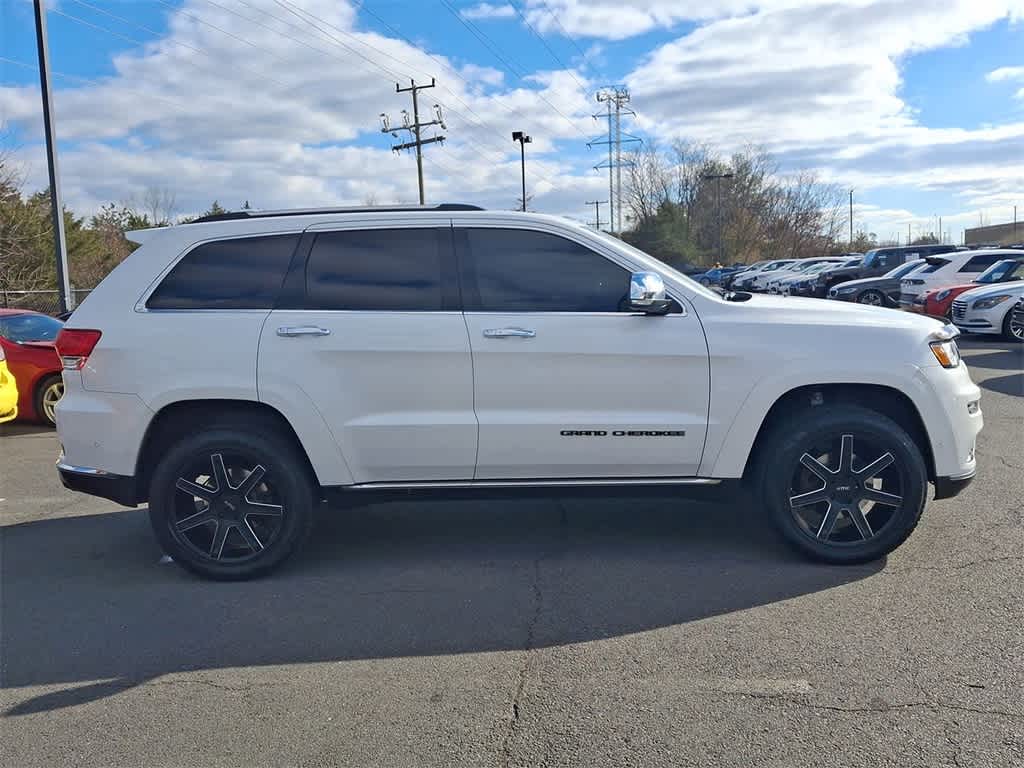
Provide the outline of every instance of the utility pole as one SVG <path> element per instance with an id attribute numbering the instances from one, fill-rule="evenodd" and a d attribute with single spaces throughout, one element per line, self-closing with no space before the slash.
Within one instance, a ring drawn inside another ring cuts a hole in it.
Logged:
<path id="1" fill-rule="evenodd" d="M 622 143 L 641 142 L 640 138 L 621 131 L 621 114 L 636 115 L 627 105 L 630 100 L 630 94 L 626 86 L 606 86 L 597 92 L 596 98 L 599 103 L 606 103 L 607 107 L 605 118 L 608 126 L 607 139 L 588 141 L 588 147 L 599 145 L 608 145 L 608 160 L 595 166 L 595 169 L 609 168 L 609 218 L 610 231 L 614 234 L 622 232 L 622 206 L 621 167 L 633 164 L 622 159 Z M 592 115 L 596 119 L 602 116 Z"/>
<path id="2" fill-rule="evenodd" d="M 1013 231 L 1014 239 L 1016 242 L 1017 232 L 1017 207 L 1015 204 L 1013 207 Z"/>
<path id="3" fill-rule="evenodd" d="M 851 187 L 849 194 L 849 220 L 850 242 L 850 246 L 852 250 L 854 239 L 854 226 L 853 203 L 853 193 L 854 191 Z"/>
<path id="4" fill-rule="evenodd" d="M 721 179 L 732 179 L 734 175 L 732 172 L 704 174 L 702 178 L 706 180 L 715 180 L 716 184 L 716 207 L 717 229 L 718 260 L 724 267 L 723 256 L 722 222 L 721 209 Z"/>
<path id="5" fill-rule="evenodd" d="M 513 131 L 511 140 L 520 142 L 521 150 L 521 166 L 522 188 L 522 211 L 526 213 L 527 209 L 526 181 L 525 174 L 525 143 L 532 143 L 532 138 L 521 131 Z"/>
<path id="6" fill-rule="evenodd" d="M 595 228 L 600 230 L 601 226 L 600 211 L 600 205 L 604 202 L 608 201 L 598 201 L 586 201 L 586 205 L 595 205 Z"/>
<path id="7" fill-rule="evenodd" d="M 938 218 L 938 240 L 939 244 L 943 244 L 943 232 L 942 219 L 941 214 Z"/>
<path id="8" fill-rule="evenodd" d="M 416 152 L 419 202 L 422 206 L 425 201 L 422 156 L 422 146 L 431 143 L 441 143 L 445 140 L 445 136 L 437 136 L 427 139 L 421 139 L 421 128 L 437 125 L 446 130 L 446 128 L 439 104 L 433 104 L 435 119 L 428 122 L 421 123 L 419 119 L 418 102 L 418 91 L 435 87 L 435 81 L 433 77 L 429 85 L 416 85 L 415 80 L 410 80 L 411 86 L 403 89 L 396 82 L 396 93 L 412 92 L 413 114 L 411 124 L 407 110 L 402 110 L 403 120 L 403 125 L 392 128 L 389 117 L 384 112 L 380 115 L 383 133 L 390 133 L 397 138 L 399 130 L 409 131 L 414 140 L 395 145 L 391 148 L 396 153 L 406 149 L 415 148 Z"/>
<path id="9" fill-rule="evenodd" d="M 911 224 L 912 223 L 908 222 L 908 233 L 907 246 L 911 245 L 911 239 L 912 241 L 911 232 Z"/>
<path id="10" fill-rule="evenodd" d="M 50 78 L 46 19 L 45 0 L 34 0 L 35 26 L 43 112 L 44 131 L 46 144 L 56 275 L 58 286 L 60 310 L 64 314 L 73 308 L 68 269 L 66 241 L 63 213 L 62 198 L 60 190 L 56 141 L 53 123 L 53 108 Z"/>

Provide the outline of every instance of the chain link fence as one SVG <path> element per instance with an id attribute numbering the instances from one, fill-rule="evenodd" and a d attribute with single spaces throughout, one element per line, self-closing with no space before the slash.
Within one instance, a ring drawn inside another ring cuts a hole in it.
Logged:
<path id="1" fill-rule="evenodd" d="M 60 314 L 60 299 L 58 290 L 16 290 L 0 289 L 0 308 L 10 308 L 31 310 L 55 316 Z M 73 289 L 71 293 L 72 304 L 71 309 L 78 305 L 90 294 L 93 289 Z"/>

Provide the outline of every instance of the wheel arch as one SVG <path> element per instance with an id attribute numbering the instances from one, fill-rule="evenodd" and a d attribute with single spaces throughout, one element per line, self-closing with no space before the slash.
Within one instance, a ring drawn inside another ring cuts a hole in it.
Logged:
<path id="1" fill-rule="evenodd" d="M 147 500 L 152 473 L 162 454 L 168 446 L 199 428 L 226 426 L 274 430 L 292 443 L 302 459 L 313 481 L 320 487 L 320 477 L 308 451 L 292 425 L 279 410 L 267 404 L 252 400 L 218 399 L 176 401 L 163 406 L 150 421 L 142 441 L 136 462 L 135 485 L 139 503 Z"/>
<path id="2" fill-rule="evenodd" d="M 764 449 L 766 438 L 777 425 L 797 416 L 802 411 L 841 403 L 861 406 L 890 418 L 905 430 L 920 450 L 925 461 L 929 480 L 934 481 L 936 475 L 935 462 L 930 439 L 923 420 L 913 401 L 903 392 L 893 387 L 875 384 L 859 384 L 828 383 L 820 384 L 802 385 L 789 390 L 777 398 L 763 419 L 746 458 L 743 474 L 745 480 L 750 478 L 760 454 Z"/>

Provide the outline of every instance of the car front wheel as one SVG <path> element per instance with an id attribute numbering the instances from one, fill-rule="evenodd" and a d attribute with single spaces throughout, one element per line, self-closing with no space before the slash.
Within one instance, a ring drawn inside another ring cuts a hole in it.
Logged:
<path id="1" fill-rule="evenodd" d="M 1005 340 L 1013 342 L 1024 342 L 1024 319 L 1011 308 L 1004 319 L 1002 332 Z"/>
<path id="2" fill-rule="evenodd" d="M 793 418 L 769 435 L 763 449 L 759 481 L 760 489 L 778 530 L 793 548 L 817 560 L 832 563 L 860 563 L 878 559 L 898 547 L 911 533 L 923 512 L 927 487 L 926 466 L 920 450 L 905 430 L 887 417 L 860 406 L 818 406 Z"/>
<path id="3" fill-rule="evenodd" d="M 178 565 L 207 578 L 226 580 L 248 579 L 267 573 L 293 554 L 307 538 L 312 524 L 314 501 L 313 484 L 307 467 L 288 440 L 272 433 L 257 433 L 231 427 L 215 428 L 184 438 L 172 446 L 154 471 L 150 488 L 150 522 L 161 545 Z"/>
<path id="4" fill-rule="evenodd" d="M 885 297 L 880 291 L 874 290 L 867 290 L 860 294 L 857 299 L 858 303 L 859 303 L 871 306 L 884 306 L 885 302 Z"/>

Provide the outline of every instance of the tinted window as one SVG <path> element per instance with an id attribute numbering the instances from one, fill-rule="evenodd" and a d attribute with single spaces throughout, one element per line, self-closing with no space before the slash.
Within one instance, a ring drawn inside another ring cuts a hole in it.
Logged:
<path id="1" fill-rule="evenodd" d="M 450 244 L 450 230 L 424 229 L 365 230 L 318 233 L 310 253 L 306 273 L 307 307 L 332 310 L 435 311 L 443 309 L 442 270 L 443 266 L 442 241 Z"/>
<path id="2" fill-rule="evenodd" d="M 983 254 L 971 258 L 962 266 L 959 272 L 965 272 L 976 273 L 981 272 L 1004 257 L 999 254 Z"/>
<path id="3" fill-rule="evenodd" d="M 272 307 L 280 290 L 290 259 L 299 239 L 299 235 L 282 235 L 223 240 L 199 245 L 183 257 L 148 299 L 147 306 L 154 309 L 260 309 Z"/>
<path id="4" fill-rule="evenodd" d="M 52 317 L 44 315 L 27 313 L 4 316 L 0 316 L 0 336 L 9 341 L 17 343 L 31 341 L 54 341 L 64 323 Z"/>
<path id="5" fill-rule="evenodd" d="M 630 272 L 587 248 L 562 237 L 545 233 L 510 229 L 467 229 L 462 240 L 468 247 L 463 255 L 464 283 L 464 301 L 467 310 L 517 312 L 542 311 L 571 312 L 619 312 L 629 292 Z"/>

